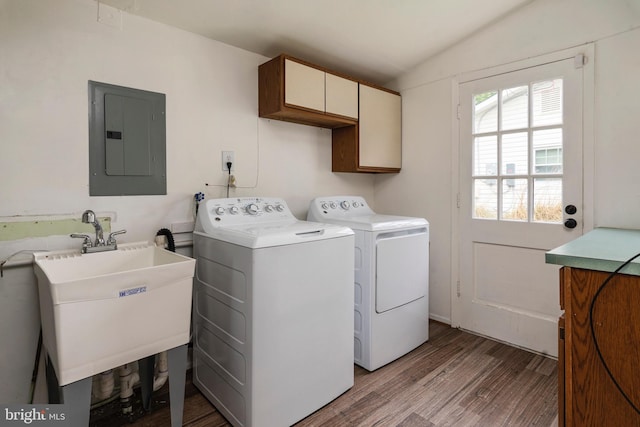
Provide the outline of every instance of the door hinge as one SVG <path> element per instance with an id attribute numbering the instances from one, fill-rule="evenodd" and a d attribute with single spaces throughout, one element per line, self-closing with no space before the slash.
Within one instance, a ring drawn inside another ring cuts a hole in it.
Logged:
<path id="1" fill-rule="evenodd" d="M 461 107 L 459 103 L 457 106 L 457 119 L 460 120 L 460 111 Z"/>
<path id="2" fill-rule="evenodd" d="M 460 193 L 457 193 L 456 198 L 456 207 L 459 208 L 460 208 Z"/>
<path id="3" fill-rule="evenodd" d="M 584 67 L 588 62 L 588 57 L 582 53 L 580 53 L 575 56 L 574 57 L 574 66 L 576 69 Z"/>
<path id="4" fill-rule="evenodd" d="M 459 298 L 461 296 L 460 281 L 459 279 L 457 282 L 456 292 L 457 290 L 457 297 Z"/>

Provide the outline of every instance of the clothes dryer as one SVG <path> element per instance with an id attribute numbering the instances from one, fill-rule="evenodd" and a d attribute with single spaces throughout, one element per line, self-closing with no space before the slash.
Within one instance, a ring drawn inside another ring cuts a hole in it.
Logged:
<path id="1" fill-rule="evenodd" d="M 229 198 L 206 200 L 199 209 L 194 234 L 194 253 L 196 260 L 193 298 L 193 382 L 233 426 L 276 427 L 291 425 L 333 400 L 353 385 L 353 255 L 354 233 L 345 226 L 312 223 L 295 219 L 282 198 Z"/>
<path id="2" fill-rule="evenodd" d="M 355 233 L 355 252 L 354 357 L 355 363 L 370 371 L 377 369 L 409 352 L 428 340 L 429 300 L 428 296 L 429 276 L 429 225 L 426 219 L 376 214 L 367 204 L 364 198 L 355 196 L 316 197 L 310 204 L 307 220 L 322 223 L 330 223 L 350 227 Z"/>

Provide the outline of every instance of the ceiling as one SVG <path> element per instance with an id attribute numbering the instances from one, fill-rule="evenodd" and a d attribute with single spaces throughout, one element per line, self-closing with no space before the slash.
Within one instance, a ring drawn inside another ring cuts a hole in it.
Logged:
<path id="1" fill-rule="evenodd" d="M 131 13 L 189 31 L 252 52 L 271 57 L 286 53 L 319 65 L 375 83 L 384 84 L 413 68 L 430 57 L 462 40 L 532 0 L 266 0 L 97 0 L 103 3 Z"/>

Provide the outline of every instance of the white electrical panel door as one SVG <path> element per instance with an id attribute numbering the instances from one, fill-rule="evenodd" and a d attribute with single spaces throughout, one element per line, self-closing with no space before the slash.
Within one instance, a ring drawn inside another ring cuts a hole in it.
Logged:
<path id="1" fill-rule="evenodd" d="M 359 166 L 365 166 L 401 168 L 401 97 L 393 93 L 360 84 L 359 127 L 360 136 L 359 143 Z"/>
<path id="2" fill-rule="evenodd" d="M 325 101 L 326 107 L 326 112 L 357 119 L 358 117 L 358 82 L 328 73 L 327 72 L 325 77 L 326 91 L 326 97 Z"/>
<path id="3" fill-rule="evenodd" d="M 325 110 L 325 72 L 302 64 L 288 59 L 285 59 L 285 103 L 291 105 L 307 108 L 324 112 Z"/>
<path id="4" fill-rule="evenodd" d="M 376 245 L 376 312 L 381 313 L 411 302 L 425 296 L 428 291 L 428 255 L 429 242 L 428 233 L 419 233 L 407 234 L 386 238 L 378 238 Z"/>

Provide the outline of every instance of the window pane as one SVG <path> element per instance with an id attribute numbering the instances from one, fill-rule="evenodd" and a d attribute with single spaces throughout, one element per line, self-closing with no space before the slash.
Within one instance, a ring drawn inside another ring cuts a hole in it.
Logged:
<path id="1" fill-rule="evenodd" d="M 528 86 L 521 86 L 502 90 L 502 105 L 501 128 L 502 130 L 506 130 L 524 128 L 528 127 Z"/>
<path id="2" fill-rule="evenodd" d="M 473 198 L 474 202 L 473 215 L 474 218 L 483 219 L 497 219 L 497 208 L 498 204 L 497 187 L 497 179 L 474 179 L 474 191 Z"/>
<path id="3" fill-rule="evenodd" d="M 533 131 L 532 142 L 534 157 L 534 174 L 561 174 L 563 171 L 563 160 L 562 153 L 563 145 L 562 128 L 549 129 Z"/>
<path id="4" fill-rule="evenodd" d="M 493 132 L 497 131 L 497 91 L 491 91 L 474 95 L 474 126 L 473 133 L 478 133 Z"/>
<path id="5" fill-rule="evenodd" d="M 560 223 L 562 220 L 562 178 L 534 178 L 534 205 L 533 220 L 536 222 L 545 222 Z"/>
<path id="6" fill-rule="evenodd" d="M 562 97 L 563 79 L 557 79 L 539 82 L 532 85 L 532 116 L 533 126 L 542 126 L 562 124 L 563 118 L 563 95 Z"/>
<path id="7" fill-rule="evenodd" d="M 477 137 L 474 139 L 473 166 L 473 176 L 497 176 L 497 135 L 490 135 L 492 136 Z"/>
<path id="8" fill-rule="evenodd" d="M 502 161 L 501 172 L 504 175 L 524 175 L 528 174 L 528 132 L 517 132 L 519 133 L 507 134 L 502 134 L 501 155 L 501 163 Z"/>
<path id="9" fill-rule="evenodd" d="M 528 221 L 528 179 L 517 179 L 503 178 L 503 185 L 502 190 L 503 192 L 502 219 L 507 220 L 524 221 Z"/>

